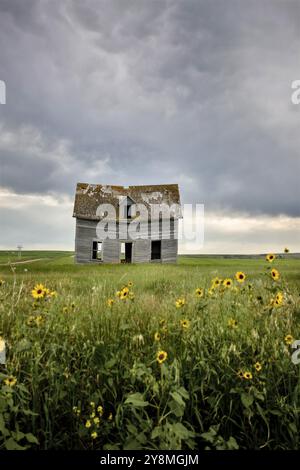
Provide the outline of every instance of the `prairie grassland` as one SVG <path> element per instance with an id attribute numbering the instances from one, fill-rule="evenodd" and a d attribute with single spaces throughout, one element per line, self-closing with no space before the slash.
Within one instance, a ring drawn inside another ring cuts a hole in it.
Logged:
<path id="1" fill-rule="evenodd" d="M 27 258 L 47 258 L 31 264 L 0 268 L 0 328 L 0 334 L 6 345 L 6 365 L 0 366 L 0 448 L 75 449 L 299 449 L 300 366 L 291 362 L 293 341 L 300 338 L 299 260 L 275 259 L 271 264 L 264 260 L 233 260 L 181 257 L 178 265 L 120 265 L 76 266 L 70 253 L 36 253 L 26 253 Z M 241 283 L 234 277 L 237 272 L 246 273 L 246 279 Z M 279 279 L 272 277 L 271 272 L 274 268 L 280 273 Z M 222 278 L 220 285 L 215 281 L 212 289 L 212 279 Z M 231 278 L 227 288 L 222 282 Z"/>

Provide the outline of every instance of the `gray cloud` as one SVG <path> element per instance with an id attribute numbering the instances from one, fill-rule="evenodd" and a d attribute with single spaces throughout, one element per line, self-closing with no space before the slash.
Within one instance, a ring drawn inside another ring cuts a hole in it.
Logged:
<path id="1" fill-rule="evenodd" d="M 158 2 L 121 0 L 80 2 L 72 1 L 2 0 L 0 4 L 0 25 L 1 77 L 7 84 L 7 104 L 0 107 L 0 186 L 24 194 L 51 194 L 72 196 L 77 181 L 125 184 L 179 182 L 185 202 L 203 202 L 209 210 L 223 209 L 258 214 L 286 214 L 299 217 L 300 184 L 299 133 L 300 109 L 290 103 L 291 82 L 300 76 L 298 64 L 300 45 L 300 6 L 296 0 L 285 3 L 271 0 L 244 2 L 230 0 L 226 2 L 191 0 L 187 2 L 168 0 Z"/>

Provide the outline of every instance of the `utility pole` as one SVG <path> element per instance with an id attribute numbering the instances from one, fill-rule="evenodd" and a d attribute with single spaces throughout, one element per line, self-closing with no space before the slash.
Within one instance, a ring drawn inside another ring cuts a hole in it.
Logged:
<path id="1" fill-rule="evenodd" d="M 17 247 L 18 251 L 18 258 L 21 258 L 22 254 L 21 249 L 22 251 L 23 246 L 22 245 L 18 245 Z"/>

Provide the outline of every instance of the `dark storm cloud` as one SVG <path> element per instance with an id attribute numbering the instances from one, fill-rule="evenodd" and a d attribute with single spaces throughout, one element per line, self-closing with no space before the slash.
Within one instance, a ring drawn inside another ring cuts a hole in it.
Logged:
<path id="1" fill-rule="evenodd" d="M 179 182 L 185 202 L 204 202 L 207 208 L 237 210 L 259 213 L 299 215 L 299 132 L 300 110 L 290 103 L 291 81 L 300 77 L 298 61 L 300 46 L 300 8 L 298 2 L 255 1 L 251 2 L 187 1 L 47 1 L 2 0 L 0 4 L 0 78 L 7 82 L 7 104 L 0 107 L 0 154 L 1 162 L 0 185 L 19 193 L 44 193 L 72 195 L 76 181 L 128 184 Z"/>

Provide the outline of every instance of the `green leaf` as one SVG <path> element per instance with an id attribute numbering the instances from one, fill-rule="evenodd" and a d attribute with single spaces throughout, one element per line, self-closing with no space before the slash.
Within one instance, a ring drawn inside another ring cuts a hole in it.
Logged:
<path id="1" fill-rule="evenodd" d="M 187 400 L 189 399 L 189 393 L 185 388 L 181 386 L 178 390 L 177 390 L 180 395 Z"/>
<path id="2" fill-rule="evenodd" d="M 254 399 L 252 395 L 244 393 L 242 393 L 241 396 L 241 400 L 243 405 L 247 408 L 249 408 L 253 403 Z"/>
<path id="3" fill-rule="evenodd" d="M 290 422 L 288 425 L 289 428 L 292 432 L 293 433 L 296 435 L 298 434 L 297 426 L 294 422 Z"/>
<path id="4" fill-rule="evenodd" d="M 151 434 L 151 439 L 154 439 L 160 436 L 162 432 L 162 430 L 160 426 L 156 426 L 153 430 Z"/>
<path id="5" fill-rule="evenodd" d="M 238 450 L 239 448 L 238 442 L 237 444 L 235 437 L 231 436 L 230 437 L 226 444 L 227 444 L 228 451 L 229 450 Z"/>
<path id="6" fill-rule="evenodd" d="M 174 433 L 181 439 L 186 439 L 190 437 L 194 437 L 194 432 L 188 430 L 183 424 L 178 422 L 172 426 L 173 428 Z"/>
<path id="7" fill-rule="evenodd" d="M 27 448 L 23 446 L 20 446 L 11 436 L 9 439 L 5 441 L 5 446 L 7 450 L 24 450 Z"/>
<path id="8" fill-rule="evenodd" d="M 0 414 L 0 434 L 1 434 L 5 437 L 9 435 L 10 434 L 7 428 L 6 429 L 4 418 L 2 414 Z"/>
<path id="9" fill-rule="evenodd" d="M 185 407 L 185 403 L 182 398 L 182 397 L 179 393 L 175 392 L 170 392 L 171 397 L 175 400 L 177 404 L 184 408 Z"/>
<path id="10" fill-rule="evenodd" d="M 31 433 L 27 433 L 26 435 L 25 433 L 25 438 L 26 438 L 28 442 L 35 444 L 37 444 L 38 446 L 39 442 L 35 436 Z"/>
<path id="11" fill-rule="evenodd" d="M 130 404 L 134 406 L 135 407 L 145 407 L 149 405 L 149 402 L 144 400 L 143 397 L 144 396 L 140 393 L 135 393 L 128 396 L 129 397 L 125 400 L 125 404 Z"/>

